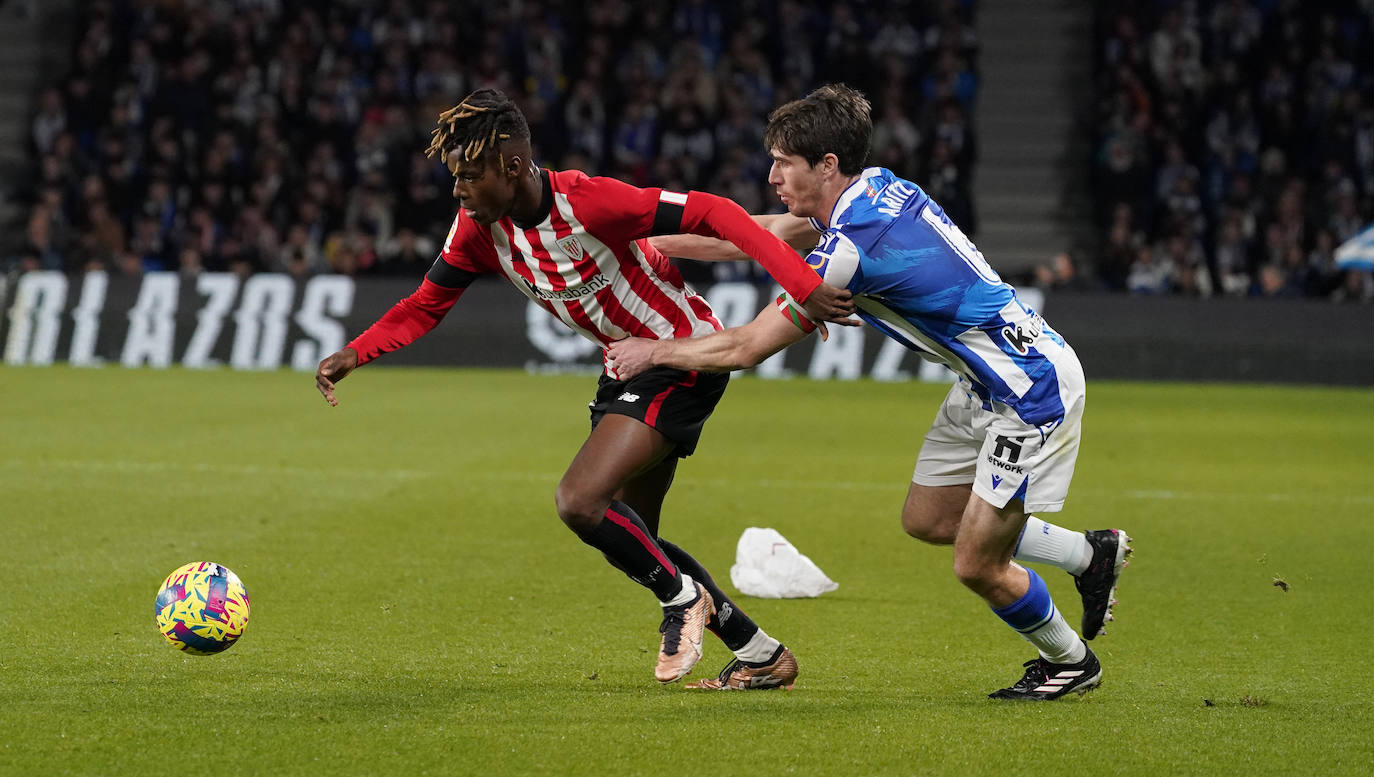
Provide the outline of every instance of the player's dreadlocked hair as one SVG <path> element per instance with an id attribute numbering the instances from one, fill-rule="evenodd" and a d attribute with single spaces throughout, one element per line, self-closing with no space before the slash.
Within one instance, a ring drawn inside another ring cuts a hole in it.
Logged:
<path id="1" fill-rule="evenodd" d="M 509 98 L 497 89 L 484 88 L 472 92 L 456 106 L 440 114 L 425 155 L 432 158 L 437 155 L 442 162 L 450 151 L 461 149 L 464 161 L 475 161 L 485 152 L 498 151 L 502 142 L 513 139 L 530 139 L 530 132 L 523 114 Z"/>
<path id="2" fill-rule="evenodd" d="M 861 93 L 843 84 L 830 84 L 817 89 L 804 98 L 790 102 L 778 108 L 770 115 L 764 137 L 765 149 L 779 148 L 783 153 L 801 156 L 813 167 L 829 152 L 836 155 L 840 172 L 845 175 L 855 175 L 861 172 L 868 153 L 872 127 L 870 103 Z"/>

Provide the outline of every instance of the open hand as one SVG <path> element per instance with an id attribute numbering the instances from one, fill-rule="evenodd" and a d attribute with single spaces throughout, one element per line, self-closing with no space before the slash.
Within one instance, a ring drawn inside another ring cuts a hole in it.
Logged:
<path id="1" fill-rule="evenodd" d="M 317 388 L 331 406 L 338 406 L 338 401 L 334 394 L 336 382 L 342 379 L 357 367 L 357 354 L 354 349 L 346 347 L 330 355 L 320 362 L 316 375 Z"/>
<path id="2" fill-rule="evenodd" d="M 850 291 L 832 285 L 823 281 L 803 302 L 803 307 L 809 317 L 816 322 L 831 322 L 846 326 L 858 326 L 859 322 L 851 318 L 856 309 Z"/>

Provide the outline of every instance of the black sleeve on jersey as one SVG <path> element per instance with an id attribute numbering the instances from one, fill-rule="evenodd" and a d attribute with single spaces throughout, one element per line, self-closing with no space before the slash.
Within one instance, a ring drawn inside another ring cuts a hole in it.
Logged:
<path id="1" fill-rule="evenodd" d="M 669 202 L 659 201 L 656 211 L 652 231 L 652 235 L 670 235 L 682 233 L 682 222 L 686 206 Z"/>
<path id="2" fill-rule="evenodd" d="M 458 268 L 444 261 L 443 256 L 439 255 L 425 277 L 431 282 L 439 286 L 452 289 L 467 288 L 478 275 L 472 272 Z"/>

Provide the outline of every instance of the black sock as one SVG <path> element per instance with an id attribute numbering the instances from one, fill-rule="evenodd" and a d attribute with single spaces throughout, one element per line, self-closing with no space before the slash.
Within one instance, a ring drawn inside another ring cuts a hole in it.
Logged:
<path id="1" fill-rule="evenodd" d="M 598 549 L 633 580 L 651 590 L 660 601 L 670 600 L 680 592 L 681 584 L 676 566 L 659 546 L 639 516 L 623 502 L 612 501 L 603 519 L 593 531 L 578 535 L 583 542 Z"/>
<path id="2" fill-rule="evenodd" d="M 715 582 L 707 570 L 684 550 L 659 536 L 658 543 L 666 555 L 681 570 L 703 585 L 710 593 L 713 598 L 716 610 L 708 622 L 707 627 L 720 638 L 725 645 L 732 650 L 739 650 L 760 630 L 756 623 L 733 603 Z"/>

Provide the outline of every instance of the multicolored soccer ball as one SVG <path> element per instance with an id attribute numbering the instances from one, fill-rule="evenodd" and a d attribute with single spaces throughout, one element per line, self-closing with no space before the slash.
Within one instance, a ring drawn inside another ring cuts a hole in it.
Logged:
<path id="1" fill-rule="evenodd" d="M 230 569 L 212 562 L 193 562 L 176 569 L 164 580 L 156 599 L 156 615 L 159 628 L 164 637 L 180 650 L 196 655 L 208 655 L 221 652 L 232 646 L 244 632 L 250 612 L 250 602 L 244 585 Z"/>

